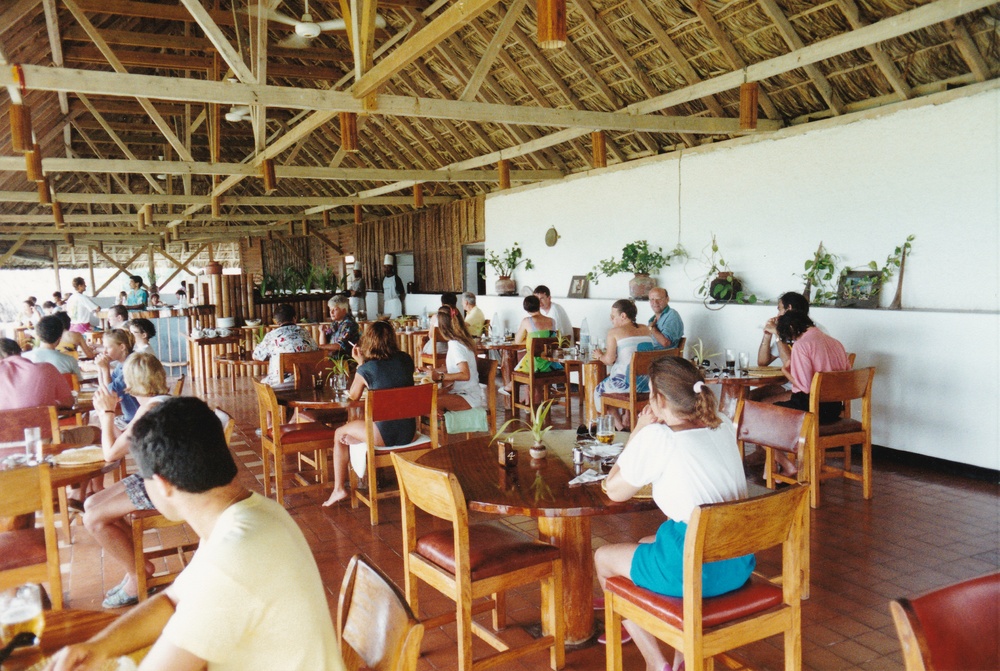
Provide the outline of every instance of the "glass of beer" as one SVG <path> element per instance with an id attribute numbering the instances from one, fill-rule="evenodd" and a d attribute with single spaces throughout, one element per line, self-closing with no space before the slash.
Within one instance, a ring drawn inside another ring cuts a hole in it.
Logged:
<path id="1" fill-rule="evenodd" d="M 27 584 L 17 588 L 0 593 L 0 641 L 5 645 L 19 633 L 24 632 L 30 632 L 40 639 L 44 626 L 44 615 L 42 610 L 41 587 L 36 584 Z"/>
<path id="2" fill-rule="evenodd" d="M 615 434 L 613 419 L 611 415 L 602 415 L 597 418 L 597 430 L 595 436 L 599 443 L 608 444 L 614 443 L 614 432 Z"/>

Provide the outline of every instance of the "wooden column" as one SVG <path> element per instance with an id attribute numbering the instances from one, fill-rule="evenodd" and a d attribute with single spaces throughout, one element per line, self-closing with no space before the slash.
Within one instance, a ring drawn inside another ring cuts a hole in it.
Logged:
<path id="1" fill-rule="evenodd" d="M 342 112 L 339 114 L 341 138 L 341 147 L 344 152 L 357 152 L 359 148 L 357 121 L 357 115 L 352 112 Z"/>
<path id="2" fill-rule="evenodd" d="M 265 194 L 271 194 L 276 188 L 276 177 L 273 159 L 266 159 L 261 163 L 262 175 Z"/>
<path id="3" fill-rule="evenodd" d="M 96 297 L 96 286 L 94 268 L 93 247 L 88 245 L 88 263 L 91 295 Z"/>
<path id="4" fill-rule="evenodd" d="M 39 198 L 39 203 L 43 205 L 52 205 L 51 191 L 48 179 L 43 176 L 43 179 L 37 183 L 37 187 Z"/>
<path id="5" fill-rule="evenodd" d="M 41 154 L 39 145 L 35 142 L 25 154 L 27 178 L 30 181 L 38 182 L 44 179 L 42 168 Z"/>
<path id="6" fill-rule="evenodd" d="M 424 205 L 423 188 L 421 183 L 418 183 L 413 186 L 414 208 L 422 208 Z"/>
<path id="7" fill-rule="evenodd" d="M 354 207 L 354 221 L 355 225 L 360 225 L 362 222 L 362 205 L 356 204 Z"/>
<path id="8" fill-rule="evenodd" d="M 509 189 L 511 185 L 510 180 L 510 170 L 509 161 L 506 159 L 502 159 L 498 162 L 499 184 L 499 188 L 502 190 Z"/>
<path id="9" fill-rule="evenodd" d="M 60 270 L 58 252 L 58 244 L 54 242 L 52 244 L 52 250 L 53 268 L 55 275 L 55 279 L 56 291 L 62 292 L 61 291 Z"/>
<path id="10" fill-rule="evenodd" d="M 565 46 L 567 38 L 566 0 L 537 0 L 536 4 L 537 22 L 537 38 L 539 47 L 543 49 L 561 48 Z"/>
<path id="11" fill-rule="evenodd" d="M 605 135 L 603 131 L 596 131 L 591 133 L 592 144 L 593 164 L 594 168 L 602 168 L 607 166 L 606 143 Z"/>
<path id="12" fill-rule="evenodd" d="M 740 126 L 741 130 L 756 130 L 758 118 L 758 103 L 759 87 L 757 82 L 750 82 L 740 85 Z"/>
<path id="13" fill-rule="evenodd" d="M 54 224 L 57 229 L 62 229 L 65 225 L 61 204 L 62 203 L 56 202 L 52 203 Z"/>
<path id="14" fill-rule="evenodd" d="M 13 151 L 23 153 L 32 150 L 32 132 L 30 111 L 24 104 L 12 104 L 9 111 L 10 121 L 10 127 L 12 146 Z"/>

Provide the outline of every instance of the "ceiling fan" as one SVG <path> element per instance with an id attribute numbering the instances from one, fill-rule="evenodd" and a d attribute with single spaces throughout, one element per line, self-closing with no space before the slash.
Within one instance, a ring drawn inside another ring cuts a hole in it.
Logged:
<path id="1" fill-rule="evenodd" d="M 243 105 L 237 105 L 232 107 L 224 116 L 225 120 L 234 123 L 244 121 L 249 121 L 251 118 L 251 111 L 249 106 Z"/>
<path id="2" fill-rule="evenodd" d="M 272 9 L 265 10 L 267 19 L 273 21 L 294 27 L 294 34 L 278 42 L 277 46 L 285 48 L 300 49 L 308 47 L 312 39 L 327 31 L 346 31 L 346 22 L 342 19 L 334 19 L 326 21 L 314 21 L 309 9 L 309 0 L 305 0 L 304 7 L 304 12 L 298 20 Z M 257 16 L 259 10 L 256 4 L 250 3 L 245 12 L 253 16 Z M 376 15 L 376 26 L 383 29 L 386 25 L 386 20 L 380 15 Z"/>

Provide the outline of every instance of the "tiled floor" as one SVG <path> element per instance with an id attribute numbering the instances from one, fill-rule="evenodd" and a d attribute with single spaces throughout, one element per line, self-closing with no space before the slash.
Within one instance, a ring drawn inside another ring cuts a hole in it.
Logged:
<path id="1" fill-rule="evenodd" d="M 803 604 L 803 666 L 807 669 L 902 669 L 901 655 L 888 608 L 889 600 L 998 570 L 1000 563 L 1000 509 L 997 485 L 923 470 L 875 459 L 875 498 L 865 503 L 857 483 L 825 482 L 823 508 L 812 513 L 812 597 Z M 316 556 L 333 610 L 344 570 L 352 554 L 364 552 L 398 584 L 402 584 L 401 536 L 398 505 L 391 500 L 382 503 L 382 525 L 371 528 L 366 508 L 352 509 L 345 504 L 329 509 L 319 507 L 319 494 L 291 496 L 288 509 L 301 526 Z M 103 592 L 121 580 L 120 568 L 102 563 L 100 550 L 82 526 L 74 526 L 74 545 L 62 548 L 69 607 L 99 608 Z M 232 412 L 239 423 L 232 447 L 241 466 L 240 476 L 247 485 L 261 491 L 259 439 L 254 436 L 257 413 L 250 382 L 243 378 L 234 394 L 228 382 L 210 385 L 208 399 Z M 655 512 L 592 519 L 594 546 L 636 539 L 655 530 L 662 518 Z M 783 669 L 781 638 L 776 637 L 738 650 L 721 668 Z M 426 632 L 420 670 L 456 668 L 454 625 Z M 525 588 L 508 597 L 509 621 L 515 623 L 538 622 L 538 590 Z M 604 648 L 596 645 L 567 653 L 567 669 L 593 670 L 604 669 Z M 450 602 L 427 588 L 421 588 L 423 616 L 446 612 Z M 524 658 L 519 666 L 531 669 L 547 669 L 547 654 Z M 626 645 L 625 669 L 643 669 L 634 645 Z M 534 533 L 534 522 L 528 518 L 508 518 L 505 522 Z M 502 635 L 511 642 L 523 641 L 526 634 L 514 627 Z M 747 467 L 751 476 L 760 479 L 760 465 Z M 477 641 L 473 654 L 483 654 L 490 649 Z M 557 410 L 554 422 L 565 424 L 565 415 Z"/>

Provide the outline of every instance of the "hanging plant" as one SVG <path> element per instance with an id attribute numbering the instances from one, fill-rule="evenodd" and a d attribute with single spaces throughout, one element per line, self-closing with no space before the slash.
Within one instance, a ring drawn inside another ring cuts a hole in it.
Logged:
<path id="1" fill-rule="evenodd" d="M 722 255 L 715 235 L 713 233 L 711 242 L 702 258 L 707 268 L 697 292 L 703 299 L 704 304 L 708 307 L 710 303 L 719 305 L 718 310 L 726 304 L 734 302 L 748 304 L 754 304 L 758 302 L 758 297 L 752 293 L 745 292 L 742 283 L 735 275 Z"/>

